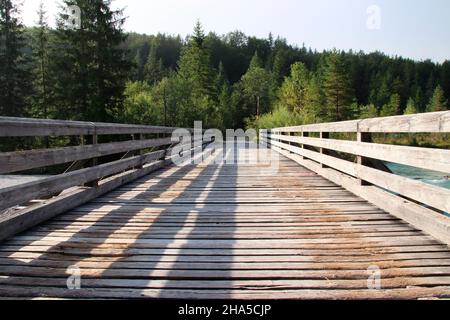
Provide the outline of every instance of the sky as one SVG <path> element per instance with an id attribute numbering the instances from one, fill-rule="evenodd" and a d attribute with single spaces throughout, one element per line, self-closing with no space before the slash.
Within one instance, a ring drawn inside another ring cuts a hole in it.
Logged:
<path id="1" fill-rule="evenodd" d="M 147 34 L 164 33 L 186 36 L 191 32 L 196 21 L 200 20 L 206 32 L 212 31 L 218 34 L 225 34 L 231 31 L 239 30 L 251 36 L 267 37 L 270 32 L 287 39 L 288 43 L 320 50 L 336 48 L 342 50 L 362 50 L 366 52 L 381 51 L 392 56 L 396 55 L 419 60 L 431 59 L 436 62 L 450 61 L 450 0 L 444 0 L 225 0 L 115 0 L 112 5 L 125 9 L 125 14 L 128 18 L 124 30 Z M 36 13 L 40 0 L 24 0 L 23 17 L 25 25 L 33 25 L 37 19 Z M 51 24 L 54 20 L 54 16 L 58 11 L 58 5 L 62 0 L 46 0 L 45 2 Z"/>

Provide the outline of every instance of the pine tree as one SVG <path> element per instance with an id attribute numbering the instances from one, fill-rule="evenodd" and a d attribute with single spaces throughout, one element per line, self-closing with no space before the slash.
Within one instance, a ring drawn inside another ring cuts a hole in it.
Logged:
<path id="1" fill-rule="evenodd" d="M 312 75 L 305 90 L 305 113 L 309 115 L 313 122 L 319 121 L 327 119 L 327 110 L 325 106 L 326 104 L 325 97 L 321 88 L 319 79 L 316 75 Z"/>
<path id="2" fill-rule="evenodd" d="M 444 92 L 440 86 L 438 85 L 435 89 L 433 94 L 427 107 L 427 112 L 432 112 L 447 111 L 448 107 L 448 102 L 445 98 Z"/>
<path id="3" fill-rule="evenodd" d="M 180 113 L 186 126 L 192 126 L 193 122 L 197 120 L 202 120 L 205 127 L 214 127 L 218 115 L 217 98 L 217 89 L 215 85 L 215 73 L 211 65 L 210 54 L 208 50 L 205 46 L 205 36 L 202 27 L 198 21 L 189 42 L 182 52 L 178 65 L 178 73 L 177 75 L 179 87 L 184 96 L 181 102 Z"/>
<path id="4" fill-rule="evenodd" d="M 393 116 L 398 115 L 398 111 L 400 108 L 400 95 L 398 94 L 393 94 L 390 99 L 388 103 L 383 106 L 380 113 L 380 116 L 385 117 Z"/>
<path id="5" fill-rule="evenodd" d="M 29 64 L 23 53 L 24 42 L 23 27 L 19 17 L 20 13 L 20 4 L 12 0 L 0 0 L 0 114 L 6 116 L 25 116 L 27 113 L 28 101 L 32 94 L 31 89 L 30 69 Z"/>
<path id="6" fill-rule="evenodd" d="M 149 84 L 154 85 L 161 80 L 162 80 L 164 74 L 163 68 L 162 59 L 157 59 L 157 49 L 155 45 L 152 45 L 151 49 L 150 50 L 147 62 L 144 69 L 145 79 Z"/>
<path id="7" fill-rule="evenodd" d="M 39 6 L 38 15 L 38 25 L 36 30 L 35 30 L 32 44 L 34 63 L 35 67 L 34 72 L 34 80 L 35 93 L 33 111 L 34 116 L 45 118 L 49 118 L 52 110 L 51 95 L 51 74 L 49 66 L 50 64 L 49 60 L 50 54 L 50 29 L 48 25 L 46 13 L 43 1 L 41 1 Z"/>
<path id="8" fill-rule="evenodd" d="M 212 95 L 214 91 L 214 80 L 213 82 L 214 74 L 211 65 L 209 52 L 207 50 L 203 45 L 205 36 L 201 26 L 198 21 L 195 27 L 193 36 L 187 46 L 183 51 L 178 64 L 178 76 L 184 81 L 189 83 L 196 94 L 201 94 Z"/>
<path id="9" fill-rule="evenodd" d="M 406 115 L 410 115 L 418 113 L 417 106 L 416 108 L 415 101 L 411 98 L 410 98 L 407 103 L 406 110 L 405 108 L 404 114 Z"/>
<path id="10" fill-rule="evenodd" d="M 272 78 L 270 73 L 266 69 L 262 68 L 262 63 L 256 52 L 251 61 L 250 66 L 246 74 L 242 77 L 241 81 L 243 88 L 244 93 L 256 102 L 256 110 L 255 114 L 257 118 L 265 111 L 265 112 L 269 111 L 266 104 L 266 110 L 262 110 L 263 100 L 268 100 L 270 93 L 271 86 L 271 82 Z"/>
<path id="11" fill-rule="evenodd" d="M 349 110 L 354 98 L 350 80 L 348 73 L 347 67 L 343 58 L 339 53 L 334 52 L 328 57 L 325 70 L 324 71 L 324 89 L 327 102 L 327 106 L 329 109 L 328 120 L 333 121 L 340 121 L 344 120 L 348 117 L 350 110 Z"/>
<path id="12" fill-rule="evenodd" d="M 375 105 L 371 104 L 367 105 L 360 108 L 360 118 L 362 119 L 366 119 L 375 118 L 379 116 L 379 114 L 378 110 Z"/>
<path id="13" fill-rule="evenodd" d="M 257 68 L 263 68 L 263 63 L 259 56 L 257 51 L 256 50 L 250 62 L 250 64 L 248 70 L 254 69 Z"/>
<path id="14" fill-rule="evenodd" d="M 120 47 L 126 38 L 123 33 L 122 28 L 124 21 L 123 10 L 111 10 L 111 0 L 64 0 L 65 6 L 77 5 L 82 11 L 81 27 L 78 31 L 66 27 L 69 16 L 64 8 L 59 16 L 56 34 L 57 38 L 57 43 L 61 50 L 51 59 L 55 62 L 54 66 L 60 72 L 56 80 L 57 85 L 56 90 L 58 102 L 58 112 L 60 118 L 94 121 L 109 121 L 116 117 L 119 117 L 123 109 L 124 92 L 126 79 L 131 68 L 131 64 L 125 60 L 125 51 Z"/>
<path id="15" fill-rule="evenodd" d="M 304 64 L 300 62 L 296 62 L 291 67 L 291 72 L 290 76 L 286 78 L 281 87 L 279 92 L 279 96 L 280 104 L 285 106 L 291 111 L 296 112 L 300 112 L 305 110 L 306 104 L 306 98 L 305 100 L 306 91 L 309 81 L 309 73 Z"/>

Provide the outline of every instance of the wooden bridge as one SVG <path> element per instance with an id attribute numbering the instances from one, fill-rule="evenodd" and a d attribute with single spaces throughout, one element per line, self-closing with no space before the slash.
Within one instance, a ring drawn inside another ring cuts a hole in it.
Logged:
<path id="1" fill-rule="evenodd" d="M 450 220 L 450 190 L 392 174 L 383 163 L 390 162 L 450 173 L 450 150 L 445 150 L 372 143 L 377 134 L 450 133 L 450 112 L 427 114 L 295 127 L 261 131 L 259 147 L 237 142 L 211 152 L 219 142 L 173 137 L 174 128 L 8 118 L 0 118 L 0 136 L 3 143 L 10 140 L 24 146 L 38 138 L 44 144 L 56 140 L 69 146 L 0 153 L 0 174 L 14 175 L 20 182 L 23 173 L 36 174 L 35 168 L 50 167 L 59 174 L 29 180 L 0 190 L 0 298 L 90 298 L 289 299 L 413 299 L 450 297 Z M 180 154 L 188 159 L 193 152 L 205 159 L 174 166 L 172 160 Z"/>

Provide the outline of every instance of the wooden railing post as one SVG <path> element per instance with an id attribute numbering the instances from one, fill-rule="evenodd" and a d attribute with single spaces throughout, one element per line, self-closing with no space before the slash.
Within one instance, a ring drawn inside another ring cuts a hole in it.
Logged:
<path id="1" fill-rule="evenodd" d="M 372 142 L 372 137 L 371 133 L 365 132 L 361 132 L 358 128 L 357 137 L 357 141 L 360 142 Z M 360 165 L 365 166 L 369 165 L 369 161 L 370 162 L 366 157 L 361 156 L 357 156 L 357 163 Z M 360 184 L 363 186 L 366 186 L 371 184 L 361 179 L 359 179 Z"/>
<path id="2" fill-rule="evenodd" d="M 329 139 L 330 135 L 329 132 L 320 132 L 320 139 Z M 326 155 L 327 153 L 327 149 L 321 148 L 319 148 L 322 155 Z M 322 163 L 321 164 L 321 168 L 326 168 L 327 166 Z"/>
<path id="3" fill-rule="evenodd" d="M 96 145 L 98 144 L 98 137 L 96 133 L 92 134 L 94 135 L 88 136 L 87 141 L 88 139 L 87 144 Z M 84 186 L 91 187 L 98 187 L 99 180 L 95 180 L 93 181 L 88 183 Z M 92 158 L 89 165 L 93 167 L 98 165 L 98 158 Z"/>
<path id="4" fill-rule="evenodd" d="M 304 138 L 309 137 L 309 132 L 306 132 L 302 130 L 301 134 L 302 138 L 303 136 Z M 301 148 L 303 149 L 307 149 L 305 144 L 301 144 Z M 302 158 L 303 160 L 308 159 L 304 156 L 302 156 Z"/>
<path id="5" fill-rule="evenodd" d="M 133 135 L 133 140 L 142 140 L 144 139 L 144 135 L 142 134 L 135 134 L 137 135 Z M 142 155 L 144 154 L 144 150 L 142 149 L 141 149 L 136 152 L 136 156 Z M 143 165 L 140 165 L 135 168 L 137 169 L 142 169 L 143 167 Z"/>

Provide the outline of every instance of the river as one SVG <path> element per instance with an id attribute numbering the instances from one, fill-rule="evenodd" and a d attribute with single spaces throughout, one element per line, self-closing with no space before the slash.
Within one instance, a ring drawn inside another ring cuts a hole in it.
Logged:
<path id="1" fill-rule="evenodd" d="M 396 174 L 413 179 L 421 181 L 425 183 L 445 188 L 450 189 L 450 179 L 448 173 L 445 173 L 428 170 L 416 168 L 416 167 L 407 166 L 393 163 L 385 163 L 391 171 Z"/>

